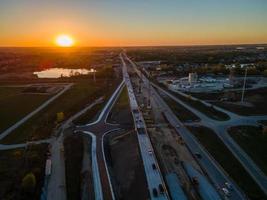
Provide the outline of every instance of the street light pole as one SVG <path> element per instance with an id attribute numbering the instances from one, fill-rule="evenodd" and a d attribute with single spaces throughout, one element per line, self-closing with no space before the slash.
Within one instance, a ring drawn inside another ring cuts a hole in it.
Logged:
<path id="1" fill-rule="evenodd" d="M 95 72 L 96 72 L 95 68 L 91 68 L 93 69 L 93 79 L 95 83 L 96 81 L 96 76 Z"/>
<path id="2" fill-rule="evenodd" d="M 246 66 L 245 73 L 244 80 L 242 94 L 241 101 L 243 104 L 244 100 L 244 96 L 246 84 L 247 71 L 247 67 Z"/>

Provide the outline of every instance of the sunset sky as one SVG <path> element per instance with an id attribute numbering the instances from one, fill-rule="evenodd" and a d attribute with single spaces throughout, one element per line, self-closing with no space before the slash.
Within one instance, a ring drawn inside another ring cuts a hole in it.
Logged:
<path id="1" fill-rule="evenodd" d="M 0 0 L 0 46 L 54 46 L 55 38 L 60 34 L 66 34 L 73 37 L 77 46 L 118 46 L 141 45 L 182 45 L 205 44 L 223 44 L 246 43 L 267 43 L 267 0 Z"/>

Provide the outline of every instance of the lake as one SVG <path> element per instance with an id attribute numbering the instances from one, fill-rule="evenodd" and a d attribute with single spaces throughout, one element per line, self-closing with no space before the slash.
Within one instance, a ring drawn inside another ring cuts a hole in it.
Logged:
<path id="1" fill-rule="evenodd" d="M 93 72 L 97 70 L 92 69 L 88 70 L 89 69 L 75 69 L 57 68 L 50 68 L 45 70 L 34 72 L 33 74 L 37 75 L 38 78 L 53 78 L 68 77 L 81 75 L 85 75 Z"/>

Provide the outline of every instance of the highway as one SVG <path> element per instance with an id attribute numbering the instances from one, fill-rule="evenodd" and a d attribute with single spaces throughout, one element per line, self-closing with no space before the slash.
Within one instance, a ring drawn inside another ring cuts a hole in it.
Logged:
<path id="1" fill-rule="evenodd" d="M 260 187 L 267 195 L 267 177 L 261 170 L 254 162 L 238 144 L 233 140 L 231 136 L 228 135 L 227 130 L 229 128 L 232 126 L 249 125 L 256 126 L 258 125 L 257 120 L 267 120 L 266 116 L 240 116 L 236 114 L 232 113 L 228 111 L 227 114 L 232 118 L 227 121 L 220 121 L 214 120 L 208 117 L 199 111 L 193 108 L 185 103 L 169 92 L 155 84 L 150 83 L 155 87 L 162 92 L 189 110 L 201 119 L 202 121 L 194 124 L 199 124 L 203 125 L 212 129 L 216 134 L 223 142 L 226 146 L 239 161 L 246 170 Z M 220 111 L 224 112 L 224 109 L 220 109 Z"/>
<path id="2" fill-rule="evenodd" d="M 151 87 L 152 98 L 161 106 L 164 113 L 169 122 L 180 134 L 193 155 L 196 151 L 202 155 L 202 158 L 197 160 L 210 179 L 215 187 L 221 195 L 223 195 L 221 189 L 225 182 L 231 183 L 233 186 L 233 191 L 231 191 L 231 196 L 227 198 L 235 200 L 247 199 L 243 192 L 239 188 L 223 170 L 220 166 L 198 142 L 194 136 L 190 132 L 176 116 L 165 102 L 159 95 L 155 89 Z M 145 76 L 141 76 L 141 72 L 137 69 L 136 65 L 125 55 L 125 57 L 133 67 L 142 79 L 146 85 L 150 82 Z M 179 125 L 179 128 L 176 126 Z"/>
<path id="3" fill-rule="evenodd" d="M 137 136 L 139 144 L 141 155 L 143 161 L 148 187 L 151 199 L 160 200 L 168 199 L 168 196 L 166 188 L 157 162 L 153 148 L 148 135 L 146 129 L 145 123 L 141 112 L 139 109 L 134 93 L 130 79 L 127 71 L 127 67 L 121 54 L 120 53 L 121 62 L 122 60 L 123 70 L 123 75 L 129 96 L 130 104 L 135 125 L 137 132 Z M 160 184 L 164 187 L 165 187 L 165 192 L 161 195 L 158 189 L 158 188 Z M 153 194 L 153 190 L 157 189 L 158 195 Z M 157 169 L 153 169 L 152 165 L 154 164 L 157 166 Z"/>

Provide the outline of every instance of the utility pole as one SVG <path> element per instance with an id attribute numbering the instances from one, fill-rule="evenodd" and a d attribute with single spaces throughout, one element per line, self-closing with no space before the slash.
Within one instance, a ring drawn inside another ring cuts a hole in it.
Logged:
<path id="1" fill-rule="evenodd" d="M 95 83 L 96 81 L 96 76 L 95 75 L 96 71 L 93 67 L 92 69 L 93 71 L 93 79 Z"/>
<path id="2" fill-rule="evenodd" d="M 142 90 L 142 78 L 140 76 L 139 81 L 139 94 L 141 94 Z"/>
<path id="3" fill-rule="evenodd" d="M 148 78 L 144 79 L 147 81 L 148 85 L 148 99 L 147 106 L 150 110 L 151 106 L 151 86 L 150 82 Z"/>
<path id="4" fill-rule="evenodd" d="M 151 85 L 149 81 L 149 91 L 148 91 L 149 93 L 148 96 L 149 94 L 148 99 L 148 108 L 151 108 Z"/>
<path id="5" fill-rule="evenodd" d="M 244 80 L 242 94 L 241 101 L 243 104 L 244 100 L 244 96 L 246 84 L 247 70 L 247 66 L 245 69 L 245 73 Z"/>

